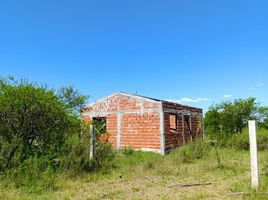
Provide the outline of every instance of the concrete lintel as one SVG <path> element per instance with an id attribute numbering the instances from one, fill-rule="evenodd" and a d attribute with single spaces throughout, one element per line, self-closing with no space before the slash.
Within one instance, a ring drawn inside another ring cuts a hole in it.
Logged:
<path id="1" fill-rule="evenodd" d="M 202 117 L 202 113 L 197 112 L 193 112 L 185 110 L 170 109 L 165 108 L 164 110 L 163 108 L 164 113 L 170 113 L 180 115 L 180 114 L 187 115 L 193 115 L 191 116 L 197 115 L 201 115 Z"/>
<path id="2" fill-rule="evenodd" d="M 122 110 L 114 111 L 102 112 L 90 111 L 82 113 L 82 116 L 94 117 L 95 116 L 103 116 L 103 117 L 108 115 L 111 114 L 116 114 L 120 113 L 125 114 L 137 114 L 152 113 L 156 113 L 154 112 L 158 113 L 161 112 L 161 109 L 148 109 L 140 110 L 142 109 L 139 109 L 135 110 Z"/>

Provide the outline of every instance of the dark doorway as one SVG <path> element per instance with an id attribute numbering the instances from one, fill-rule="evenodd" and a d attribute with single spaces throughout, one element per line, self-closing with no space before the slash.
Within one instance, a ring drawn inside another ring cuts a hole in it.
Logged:
<path id="1" fill-rule="evenodd" d="M 106 133 L 106 117 L 94 117 L 93 120 L 93 125 L 95 125 L 95 127 L 98 133 L 101 134 Z"/>
<path id="2" fill-rule="evenodd" d="M 189 142 L 189 141 L 193 140 L 192 132 L 191 123 L 190 115 L 184 115 L 184 130 L 185 142 Z"/>

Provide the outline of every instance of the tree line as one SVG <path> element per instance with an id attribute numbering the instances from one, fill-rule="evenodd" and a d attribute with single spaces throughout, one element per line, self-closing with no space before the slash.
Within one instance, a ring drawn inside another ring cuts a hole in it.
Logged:
<path id="1" fill-rule="evenodd" d="M 256 98 L 251 97 L 244 99 L 236 99 L 232 101 L 227 101 L 217 104 L 210 106 L 208 111 L 206 112 L 204 120 L 204 125 L 206 133 L 212 135 L 217 133 L 232 134 L 242 133 L 243 129 L 247 127 L 248 120 L 256 120 L 260 127 L 268 128 L 268 107 L 263 106 L 257 102 Z"/>

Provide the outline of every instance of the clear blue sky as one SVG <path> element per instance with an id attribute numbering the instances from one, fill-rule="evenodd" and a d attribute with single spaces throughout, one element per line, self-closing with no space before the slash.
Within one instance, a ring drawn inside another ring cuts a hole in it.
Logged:
<path id="1" fill-rule="evenodd" d="M 133 93 L 136 91 L 141 95 L 164 99 L 171 99 L 191 105 L 201 107 L 205 109 L 214 102 L 220 102 L 225 99 L 255 97 L 265 105 L 268 105 L 267 79 L 268 75 L 268 1 L 228 0 L 195 1 L 191 0 L 120 0 L 45 0 L 41 1 L 17 0 L 0 0 L 0 76 L 13 75 L 18 78 L 24 77 L 30 80 L 46 83 L 53 87 L 73 85 L 84 93 L 92 96 L 91 101 L 101 98 L 114 92 L 121 91 Z"/>

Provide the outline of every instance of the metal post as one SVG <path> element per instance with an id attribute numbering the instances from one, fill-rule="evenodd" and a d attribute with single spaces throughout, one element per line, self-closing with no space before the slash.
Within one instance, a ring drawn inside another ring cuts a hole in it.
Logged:
<path id="1" fill-rule="evenodd" d="M 90 160 L 93 159 L 94 155 L 95 157 L 96 151 L 96 132 L 95 127 L 94 125 L 90 125 L 90 147 L 89 156 Z"/>
<path id="2" fill-rule="evenodd" d="M 249 132 L 250 148 L 251 166 L 251 176 L 252 188 L 257 189 L 258 189 L 259 184 L 258 175 L 258 164 L 257 151 L 257 147 L 256 130 L 256 124 L 255 120 L 251 120 L 249 121 L 248 122 Z"/>

